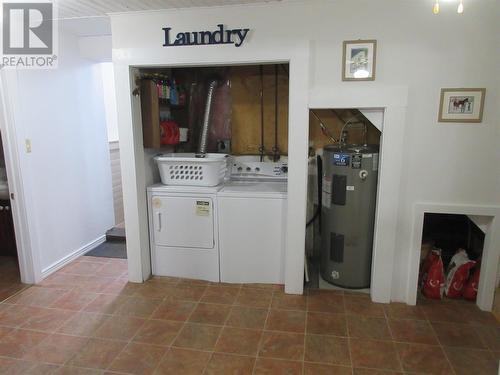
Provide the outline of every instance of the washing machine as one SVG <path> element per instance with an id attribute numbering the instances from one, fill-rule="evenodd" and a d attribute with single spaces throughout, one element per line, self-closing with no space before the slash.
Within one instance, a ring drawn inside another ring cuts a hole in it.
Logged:
<path id="1" fill-rule="evenodd" d="M 233 283 L 261 283 L 284 284 L 284 268 L 287 200 L 287 164 L 285 160 L 278 162 L 260 162 L 258 157 L 234 157 L 231 172 L 231 178 L 217 194 L 219 227 L 220 276 L 222 282 Z"/>
<path id="2" fill-rule="evenodd" d="M 205 280 L 215 282 L 220 282 L 219 265 L 218 214 L 217 193 L 223 185 L 213 187 L 197 186 L 180 186 L 156 184 L 147 189 L 148 201 L 152 274 L 159 276 L 170 276 Z"/>

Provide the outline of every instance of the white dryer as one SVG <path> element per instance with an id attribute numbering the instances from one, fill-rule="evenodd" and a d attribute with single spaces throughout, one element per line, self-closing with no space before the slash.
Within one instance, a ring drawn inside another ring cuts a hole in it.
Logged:
<path id="1" fill-rule="evenodd" d="M 221 185 L 215 187 L 183 186 L 173 186 L 159 184 L 149 187 L 147 191 L 148 197 L 150 238 L 152 273 L 158 276 L 171 276 L 206 280 L 216 282 L 220 281 L 219 272 L 219 263 L 217 193 L 222 187 Z"/>

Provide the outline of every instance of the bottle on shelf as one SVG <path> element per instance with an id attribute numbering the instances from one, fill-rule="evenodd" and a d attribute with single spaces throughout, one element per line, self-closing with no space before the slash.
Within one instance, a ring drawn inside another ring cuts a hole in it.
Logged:
<path id="1" fill-rule="evenodd" d="M 178 97 L 177 85 L 175 80 L 174 78 L 170 87 L 170 104 L 173 105 L 177 105 L 179 104 Z"/>
<path id="2" fill-rule="evenodd" d="M 182 84 L 179 84 L 178 87 L 178 105 L 180 106 L 184 106 L 186 103 L 186 92 Z"/>

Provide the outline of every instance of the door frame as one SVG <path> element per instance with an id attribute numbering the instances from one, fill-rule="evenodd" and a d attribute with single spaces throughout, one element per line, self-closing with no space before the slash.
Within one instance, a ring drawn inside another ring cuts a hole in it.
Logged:
<path id="1" fill-rule="evenodd" d="M 399 199 L 401 194 L 400 183 L 402 172 L 406 111 L 408 96 L 408 87 L 376 87 L 343 85 L 336 89 L 329 87 L 319 87 L 311 90 L 309 97 L 309 108 L 313 109 L 324 108 L 347 108 L 383 110 L 383 128 L 381 133 L 379 157 L 379 172 L 377 188 L 377 201 L 375 218 L 370 293 L 372 301 L 383 303 L 391 302 L 394 267 L 394 255 L 396 251 L 396 239 L 398 224 Z"/>
<path id="2" fill-rule="evenodd" d="M 13 70 L 0 70 L 0 129 L 2 133 L 2 138 L 8 183 L 10 194 L 12 212 L 16 242 L 21 282 L 27 284 L 34 284 L 41 281 L 42 277 L 40 270 L 38 254 L 33 250 L 34 234 L 30 229 L 31 225 L 27 209 L 29 202 L 29 198 L 25 192 L 25 187 L 27 183 L 23 178 L 21 171 L 22 167 L 22 158 L 19 139 L 23 136 L 17 132 L 20 127 L 16 126 L 14 114 L 16 112 L 17 84 L 17 72 Z"/>
<path id="3" fill-rule="evenodd" d="M 481 265 L 481 273 L 478 288 L 476 303 L 481 310 L 488 311 L 492 311 L 497 280 L 497 274 L 500 257 L 500 247 L 497 246 L 500 242 L 500 206 L 471 205 L 459 204 L 423 203 L 416 203 L 413 208 L 413 220 L 410 247 L 410 254 L 408 262 L 408 274 L 406 294 L 406 304 L 413 305 L 417 304 L 418 279 L 424 218 L 425 213 L 436 213 L 483 216 L 490 219 L 488 227 L 485 234 Z"/>
<path id="4" fill-rule="evenodd" d="M 303 294 L 304 254 L 306 217 L 308 127 L 303 125 L 307 123 L 309 117 L 308 96 L 310 73 L 310 47 L 307 41 L 291 43 L 283 43 L 275 48 L 262 48 L 257 52 L 253 50 L 244 50 L 229 59 L 216 49 L 206 50 L 204 54 L 194 53 L 192 49 L 180 49 L 174 54 L 164 48 L 142 49 L 115 49 L 113 55 L 119 127 L 119 138 L 121 154 L 122 179 L 124 190 L 124 207 L 127 230 L 127 248 L 129 281 L 142 282 L 150 277 L 151 271 L 149 236 L 147 221 L 146 180 L 144 169 L 145 155 L 142 145 L 142 131 L 137 120 L 137 99 L 131 94 L 134 84 L 131 75 L 135 68 L 147 67 L 170 67 L 273 64 L 288 62 L 290 82 L 289 91 L 289 118 L 288 122 L 289 142 L 288 200 L 285 263 L 285 292 L 291 294 Z"/>

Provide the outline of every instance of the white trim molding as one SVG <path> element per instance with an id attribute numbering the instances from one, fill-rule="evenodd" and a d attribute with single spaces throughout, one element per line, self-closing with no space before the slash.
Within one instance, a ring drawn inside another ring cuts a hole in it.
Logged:
<path id="1" fill-rule="evenodd" d="M 17 81 L 17 72 L 14 70 L 2 70 L 0 73 L 0 128 L 3 135 L 4 153 L 9 189 L 11 196 L 11 203 L 21 281 L 26 284 L 33 284 L 41 281 L 40 264 L 39 255 L 36 249 L 37 238 L 34 232 L 29 228 L 33 228 L 33 221 L 27 210 L 30 204 L 30 196 L 25 193 L 23 175 L 21 172 L 22 168 L 22 156 L 18 147 L 18 140 L 22 135 L 18 134 L 14 116 L 15 109 L 17 105 L 16 101 L 18 88 Z"/>
<path id="2" fill-rule="evenodd" d="M 272 43 L 267 47 L 263 45 L 257 50 L 242 50 L 230 60 L 216 49 L 208 49 L 201 55 L 193 49 L 179 49 L 174 55 L 167 49 L 113 49 L 113 56 L 117 101 L 125 218 L 127 226 L 127 251 L 129 262 L 129 282 L 141 282 L 148 279 L 151 274 L 149 239 L 147 224 L 146 179 L 144 172 L 144 150 L 142 144 L 142 131 L 140 125 L 140 113 L 132 109 L 138 107 L 136 98 L 131 96 L 131 89 L 136 85 L 131 77 L 136 67 L 171 67 L 233 65 L 243 64 L 290 63 L 289 127 L 289 146 L 288 201 L 285 267 L 285 292 L 291 294 L 303 294 L 305 228 L 306 224 L 307 164 L 308 128 L 302 125 L 308 122 L 308 108 L 307 103 L 310 75 L 310 49 L 309 42 L 302 42 L 282 42 L 279 47 Z"/>
<path id="3" fill-rule="evenodd" d="M 90 242 L 78 249 L 56 262 L 42 270 L 41 274 L 43 279 L 70 263 L 81 256 L 92 250 L 106 241 L 106 237 L 107 236 L 103 235 Z"/>
<path id="4" fill-rule="evenodd" d="M 110 141 L 109 143 L 109 147 L 110 151 L 115 150 L 119 150 L 119 141 Z"/>
<path id="5" fill-rule="evenodd" d="M 437 203 L 415 203 L 413 210 L 413 219 L 410 255 L 408 261 L 408 274 L 406 299 L 407 304 L 414 305 L 416 304 L 418 286 L 417 286 L 420 261 L 420 256 L 423 226 L 424 217 L 425 213 L 439 213 L 483 216 L 488 218 L 489 224 L 486 231 L 485 239 L 482 256 L 481 269 L 481 274 L 478 289 L 477 304 L 479 308 L 485 311 L 491 311 L 492 309 L 496 285 L 498 268 L 500 259 L 500 206 L 496 206 L 457 204 L 449 203 L 445 204 Z"/>
<path id="6" fill-rule="evenodd" d="M 383 119 L 380 149 L 380 163 L 377 193 L 377 203 L 375 221 L 370 295 L 374 302 L 389 303 L 391 299 L 391 292 L 396 241 L 401 178 L 408 89 L 407 87 L 380 87 L 376 88 L 368 87 L 349 87 L 342 86 L 335 88 L 319 88 L 310 91 L 309 109 L 336 108 L 378 109 L 383 113 Z"/>

